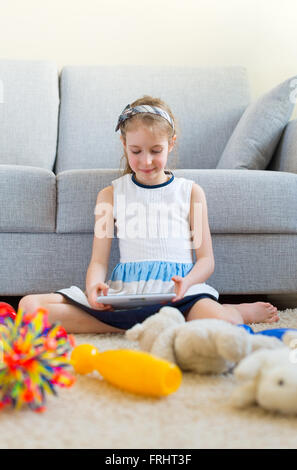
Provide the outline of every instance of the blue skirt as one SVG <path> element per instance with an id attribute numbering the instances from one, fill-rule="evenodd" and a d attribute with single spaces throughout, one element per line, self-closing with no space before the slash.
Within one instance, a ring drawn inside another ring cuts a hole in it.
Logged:
<path id="1" fill-rule="evenodd" d="M 58 291 L 56 292 L 62 295 L 72 304 L 80 308 L 102 322 L 108 325 L 121 329 L 128 330 L 138 323 L 142 323 L 145 319 L 154 314 L 159 312 L 162 307 L 167 306 L 175 307 L 186 317 L 194 303 L 203 298 L 211 298 L 218 303 L 218 299 L 210 294 L 199 294 L 187 296 L 175 302 L 169 302 L 161 304 L 155 304 L 143 307 L 144 306 L 129 309 L 107 310 L 99 310 L 93 309 L 78 302 L 67 296 L 67 294 Z"/>

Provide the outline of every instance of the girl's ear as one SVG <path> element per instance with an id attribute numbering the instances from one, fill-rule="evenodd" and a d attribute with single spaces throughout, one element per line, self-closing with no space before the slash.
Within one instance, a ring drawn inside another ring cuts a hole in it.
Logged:
<path id="1" fill-rule="evenodd" d="M 172 143 L 170 144 L 168 148 L 168 152 L 171 152 L 175 144 L 176 138 L 176 133 L 172 138 Z"/>
<path id="2" fill-rule="evenodd" d="M 125 148 L 126 147 L 126 143 L 122 135 L 120 135 L 120 139 L 122 143 L 122 144 L 124 147 Z"/>

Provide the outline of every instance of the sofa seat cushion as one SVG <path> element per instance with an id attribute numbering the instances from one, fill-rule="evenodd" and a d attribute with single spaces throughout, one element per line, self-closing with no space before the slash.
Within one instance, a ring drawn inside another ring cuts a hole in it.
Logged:
<path id="1" fill-rule="evenodd" d="M 56 198 L 56 179 L 55 174 L 51 171 L 46 169 L 35 167 L 15 165 L 0 165 L 0 199 L 1 203 L 0 220 L 0 232 L 55 232 Z"/>
<path id="2" fill-rule="evenodd" d="M 83 170 L 85 169 L 75 170 L 67 170 L 62 172 L 57 175 L 57 233 L 89 233 L 94 231 L 94 211 L 98 192 L 105 187 L 111 185 L 111 181 L 119 177 L 121 173 L 117 170 L 111 169 Z"/>
<path id="3" fill-rule="evenodd" d="M 220 170 L 216 169 L 204 170 L 180 170 L 173 170 L 175 176 L 187 178 L 194 181 L 204 189 L 208 205 L 208 214 L 211 233 L 233 234 L 238 233 L 246 234 L 251 233 L 297 233 L 297 175 L 289 173 L 258 170 L 251 171 L 241 170 Z M 111 181 L 120 176 L 118 170 L 104 169 L 95 170 L 72 170 L 61 172 L 57 177 L 57 232 L 61 233 L 94 232 L 94 215 L 97 193 L 106 186 L 111 185 Z"/>
<path id="4" fill-rule="evenodd" d="M 297 233 L 297 175 L 291 173 L 260 170 L 249 171 L 243 170 L 219 170 L 212 170 L 190 171 L 186 177 L 192 175 L 192 179 L 202 186 L 205 191 L 209 209 L 209 221 L 211 229 L 214 233 L 240 233 L 245 234 L 254 233 L 280 233 L 284 234 Z"/>

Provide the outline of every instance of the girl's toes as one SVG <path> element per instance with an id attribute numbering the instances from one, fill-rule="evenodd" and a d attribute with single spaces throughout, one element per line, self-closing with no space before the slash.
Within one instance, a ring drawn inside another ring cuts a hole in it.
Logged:
<path id="1" fill-rule="evenodd" d="M 273 313 L 269 314 L 265 321 L 265 322 L 269 323 L 273 323 L 278 321 L 279 319 L 278 315 L 276 313 Z"/>
<path id="2" fill-rule="evenodd" d="M 276 313 L 277 313 L 278 310 L 277 309 L 275 306 L 271 306 L 270 308 L 269 306 L 269 311 Z"/>
<path id="3" fill-rule="evenodd" d="M 266 303 L 266 307 L 270 310 L 273 310 L 274 311 L 278 309 L 273 305 L 270 303 Z"/>
<path id="4" fill-rule="evenodd" d="M 276 317 L 274 316 L 270 317 L 265 321 L 268 323 L 273 323 L 277 321 Z"/>

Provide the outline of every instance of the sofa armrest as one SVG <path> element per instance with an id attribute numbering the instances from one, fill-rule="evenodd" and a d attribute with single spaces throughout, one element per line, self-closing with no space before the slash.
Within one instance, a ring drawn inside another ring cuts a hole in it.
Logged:
<path id="1" fill-rule="evenodd" d="M 274 154 L 267 168 L 267 170 L 279 171 L 297 173 L 297 119 L 289 121 L 284 130 Z"/>

